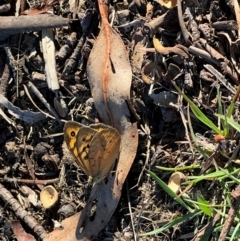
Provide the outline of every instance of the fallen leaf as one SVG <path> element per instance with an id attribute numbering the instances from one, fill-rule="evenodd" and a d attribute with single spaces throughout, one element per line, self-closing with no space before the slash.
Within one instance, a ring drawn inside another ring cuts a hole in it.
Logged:
<path id="1" fill-rule="evenodd" d="M 175 7 L 177 4 L 177 0 L 159 0 L 159 3 L 163 6 L 164 6 L 169 9 Z"/>
<path id="2" fill-rule="evenodd" d="M 12 223 L 13 231 L 15 235 L 17 240 L 20 241 L 36 241 L 36 239 L 30 234 L 25 232 L 25 231 L 22 226 L 20 221 L 12 221 Z"/>
<path id="3" fill-rule="evenodd" d="M 185 46 L 178 44 L 172 47 L 164 47 L 156 37 L 153 37 L 153 44 L 155 49 L 160 53 L 166 55 L 173 53 L 181 56 L 184 58 L 188 58 L 189 56 L 188 50 Z"/>
<path id="4" fill-rule="evenodd" d="M 75 241 L 77 240 L 75 236 L 75 230 L 77 229 L 78 225 L 78 221 L 81 213 L 76 213 L 76 214 L 68 218 L 64 219 L 61 223 L 61 229 L 56 229 L 51 232 L 48 236 L 48 237 L 43 240 L 45 241 L 64 241 L 66 240 L 71 241 Z"/>
<path id="5" fill-rule="evenodd" d="M 136 123 L 131 123 L 130 118 L 131 114 L 126 101 L 130 98 L 130 91 L 132 76 L 131 68 L 126 49 L 123 42 L 120 37 L 113 29 L 108 22 L 108 8 L 106 4 L 100 0 L 98 2 L 102 20 L 101 30 L 90 54 L 87 66 L 88 79 L 90 84 L 92 95 L 94 100 L 94 104 L 103 123 L 111 125 L 117 129 L 121 135 L 121 150 L 116 170 L 108 175 L 108 183 L 103 182 L 93 188 L 88 204 L 81 213 L 80 221 L 81 227 L 84 223 L 84 230 L 76 236 L 79 238 L 87 237 L 89 239 L 98 234 L 101 229 L 105 226 L 110 219 L 118 203 L 121 196 L 122 187 L 130 169 L 136 154 L 138 143 L 138 133 Z M 95 200 L 97 200 L 96 207 L 96 211 L 94 215 L 94 220 L 90 220 L 92 207 Z"/>
<path id="6" fill-rule="evenodd" d="M 92 240 L 107 224 L 116 208 L 121 196 L 122 187 L 134 160 L 136 154 L 138 143 L 138 132 L 136 123 L 131 123 L 130 118 L 131 114 L 126 101 L 130 98 L 130 89 L 132 77 L 131 67 L 126 49 L 123 42 L 120 37 L 112 28 L 108 22 L 108 7 L 104 1 L 98 0 L 99 8 L 102 19 L 101 30 L 95 42 L 89 57 L 87 67 L 88 80 L 91 88 L 91 92 L 94 100 L 94 104 L 103 123 L 110 125 L 116 128 L 121 135 L 121 149 L 116 169 L 108 174 L 107 178 L 107 182 L 101 182 L 93 186 L 87 205 L 78 216 L 74 216 L 74 220 L 66 227 L 65 234 L 55 231 L 51 233 L 49 238 L 43 240 L 45 241 L 61 241 L 65 240 L 72 241 L 79 240 L 83 241 Z"/>
<path id="7" fill-rule="evenodd" d="M 162 68 L 158 65 L 153 62 L 149 62 L 143 67 L 141 72 L 143 81 L 147 84 L 156 83 L 161 78 L 162 74 Z"/>
<path id="8" fill-rule="evenodd" d="M 183 173 L 179 172 L 176 172 L 172 174 L 170 178 L 168 183 L 168 187 L 175 193 L 177 193 L 179 191 L 181 183 L 182 180 L 185 179 L 185 175 Z"/>

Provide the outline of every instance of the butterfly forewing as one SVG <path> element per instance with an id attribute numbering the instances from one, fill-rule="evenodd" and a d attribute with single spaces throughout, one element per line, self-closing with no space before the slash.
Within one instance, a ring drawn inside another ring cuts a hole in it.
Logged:
<path id="1" fill-rule="evenodd" d="M 103 130 L 108 128 L 109 126 L 106 125 L 102 123 L 97 123 L 99 124 L 91 124 L 89 127 L 97 131 L 97 132 L 101 132 Z"/>
<path id="2" fill-rule="evenodd" d="M 77 151 L 75 147 L 76 142 L 76 138 L 79 131 L 83 126 L 76 122 L 70 121 L 66 123 L 64 127 L 64 139 L 69 149 L 75 157 L 78 155 Z"/>
<path id="3" fill-rule="evenodd" d="M 91 173 L 89 162 L 89 148 L 91 147 L 91 143 L 92 139 L 97 132 L 97 131 L 94 130 L 88 127 L 84 127 L 80 129 L 77 135 L 76 140 L 75 147 L 77 151 L 77 156 L 76 154 L 78 164 L 79 164 L 86 174 L 91 176 L 92 171 Z"/>

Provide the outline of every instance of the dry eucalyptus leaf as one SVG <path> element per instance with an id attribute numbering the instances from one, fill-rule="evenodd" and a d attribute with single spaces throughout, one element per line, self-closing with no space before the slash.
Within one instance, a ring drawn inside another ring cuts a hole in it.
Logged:
<path id="1" fill-rule="evenodd" d="M 184 178 L 185 180 L 185 175 L 183 173 L 179 172 L 176 172 L 172 174 L 170 178 L 168 183 L 168 187 L 175 193 L 176 193 L 179 191 L 181 184 L 181 182 Z"/>
<path id="2" fill-rule="evenodd" d="M 43 239 L 43 241 L 67 241 L 65 240 L 72 241 L 80 240 L 75 237 L 76 228 L 77 230 L 78 228 L 78 221 L 81 213 L 76 213 L 76 214 L 70 217 L 63 220 L 61 224 L 62 229 L 57 229 L 52 231 L 47 238 Z M 84 241 L 88 239 L 83 239 Z"/>
<path id="3" fill-rule="evenodd" d="M 12 225 L 14 234 L 16 239 L 19 241 L 36 241 L 36 239 L 30 234 L 26 232 L 22 226 L 22 225 L 20 221 L 12 221 Z"/>
<path id="4" fill-rule="evenodd" d="M 141 69 L 142 63 L 144 59 L 144 54 L 145 56 L 146 52 L 143 47 L 144 47 L 144 45 L 142 41 L 140 41 L 135 45 L 134 50 L 132 56 L 132 61 L 134 69 L 136 72 Z"/>
<path id="5" fill-rule="evenodd" d="M 132 123 L 130 120 L 131 113 L 125 100 L 130 99 L 130 89 L 132 77 L 131 67 L 126 49 L 123 42 L 119 36 L 108 23 L 108 7 L 104 1 L 99 0 L 99 9 L 101 14 L 102 20 L 101 30 L 95 42 L 87 63 L 87 73 L 92 95 L 94 100 L 94 104 L 103 123 L 110 125 L 116 128 L 121 135 L 121 149 L 116 169 L 107 176 L 108 182 L 102 182 L 93 187 L 88 203 L 81 213 L 79 223 L 79 227 L 75 234 L 78 239 L 90 240 L 99 233 L 102 228 L 107 224 L 116 208 L 120 198 L 123 184 L 127 176 L 135 157 L 138 144 L 138 133 L 136 123 Z M 92 217 L 92 208 L 94 204 L 96 207 L 93 220 Z"/>

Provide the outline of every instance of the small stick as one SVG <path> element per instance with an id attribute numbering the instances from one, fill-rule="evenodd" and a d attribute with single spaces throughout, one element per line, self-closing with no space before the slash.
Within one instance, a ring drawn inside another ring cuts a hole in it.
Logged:
<path id="1" fill-rule="evenodd" d="M 47 185 L 57 183 L 59 182 L 59 178 L 57 178 L 46 180 L 41 180 L 37 179 L 39 180 L 33 179 L 35 180 L 29 179 L 25 179 L 13 178 L 3 177 L 5 178 L 0 178 L 0 180 L 1 182 L 16 183 L 33 184 L 36 185 Z"/>
<path id="2" fill-rule="evenodd" d="M 35 233 L 42 239 L 46 238 L 48 234 L 47 233 L 44 229 L 38 222 L 34 217 L 25 210 L 24 210 L 20 204 L 6 188 L 1 184 L 0 185 L 0 199 L 2 199 L 10 208 L 18 218 L 26 223 L 33 231 Z"/>
<path id="3" fill-rule="evenodd" d="M 41 14 L 43 15 L 35 15 L 19 16 L 17 19 L 15 16 L 5 17 L 0 17 L 0 29 L 1 35 L 10 35 L 20 33 L 27 31 L 39 31 L 46 28 L 53 28 L 60 27 L 68 25 L 69 21 L 69 19 L 60 17 L 60 16 L 45 14 Z"/>
<path id="4" fill-rule="evenodd" d="M 185 25 L 183 18 L 182 8 L 182 4 L 181 0 L 177 0 L 177 5 L 178 15 L 179 23 L 182 33 L 183 37 L 185 42 L 188 46 L 192 44 L 189 38 L 191 38 L 192 40 L 192 38 Z"/>

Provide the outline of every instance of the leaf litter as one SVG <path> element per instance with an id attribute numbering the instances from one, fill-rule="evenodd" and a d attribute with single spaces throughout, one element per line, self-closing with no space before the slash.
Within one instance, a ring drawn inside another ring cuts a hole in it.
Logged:
<path id="1" fill-rule="evenodd" d="M 176 195 L 186 193 L 192 200 L 201 202 L 200 209 L 223 194 L 218 183 L 209 179 L 203 183 L 189 186 L 179 179 L 178 173 L 187 177 L 196 176 L 214 165 L 223 168 L 229 160 L 237 166 L 239 155 L 238 133 L 236 132 L 216 142 L 216 134 L 200 123 L 198 119 L 189 111 L 186 104 L 171 83 L 172 80 L 217 126 L 220 122 L 215 114 L 219 112 L 219 92 L 222 109 L 226 112 L 233 96 L 238 92 L 239 78 L 239 1 L 141 1 L 49 1 L 17 1 L 15 12 L 13 4 L 6 1 L 0 2 L 0 18 L 2 22 L 0 29 L 0 61 L 1 137 L 0 204 L 1 236 L 14 241 L 14 233 L 18 240 L 32 240 L 40 238 L 48 241 L 57 240 L 136 240 L 139 234 L 151 231 L 185 214 L 186 210 L 180 206 L 152 179 L 146 171 L 151 169 L 166 183 L 173 183 Z M 74 120 L 86 125 L 101 122 L 115 127 L 121 133 L 122 145 L 118 162 L 108 176 L 105 182 L 91 188 L 87 185 L 87 177 L 76 165 L 63 140 L 63 124 L 69 120 Z M 210 225 L 206 218 L 194 229 L 193 220 L 189 219 L 175 228 L 171 228 L 152 236 L 141 237 L 137 240 L 198 240 L 200 236 L 211 238 L 211 234 L 203 231 Z M 40 194 L 46 186 L 52 186 L 58 195 L 57 201 L 46 209 L 40 204 Z M 222 240 L 235 225 L 233 221 L 237 206 L 231 206 L 230 217 L 226 222 L 226 232 L 220 236 Z M 196 144 L 189 128 L 189 115 L 194 133 L 204 135 L 204 143 Z M 238 121 L 239 115 L 237 99 L 232 117 Z M 235 201 L 239 199 L 238 189 L 233 192 Z M 200 166 L 199 168 L 187 169 L 193 165 Z M 212 220 L 217 224 L 218 220 L 215 215 Z M 207 160 L 203 158 L 206 153 L 210 154 Z M 24 221 L 24 226 L 16 220 Z"/>

